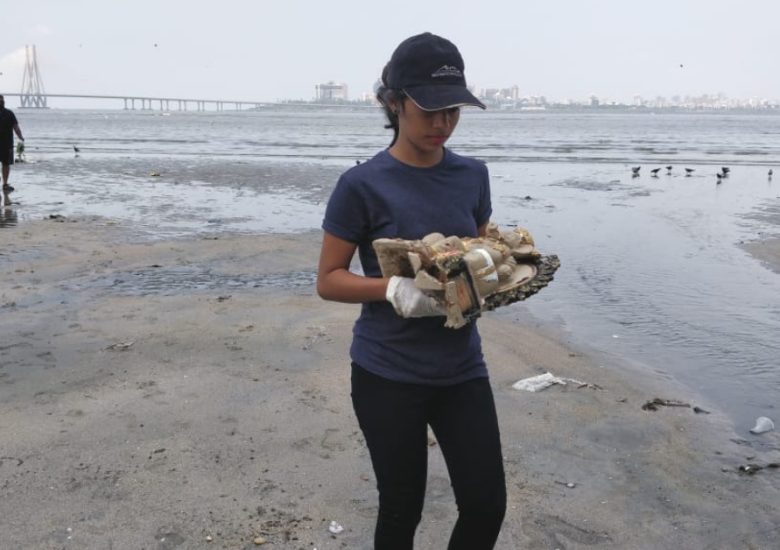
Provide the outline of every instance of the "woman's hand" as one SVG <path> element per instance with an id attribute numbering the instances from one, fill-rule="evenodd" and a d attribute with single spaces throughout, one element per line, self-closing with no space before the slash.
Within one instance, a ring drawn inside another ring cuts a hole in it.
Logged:
<path id="1" fill-rule="evenodd" d="M 393 306 L 397 314 L 405 318 L 411 318 L 437 316 L 442 316 L 446 315 L 445 308 L 436 301 L 436 299 L 426 294 L 415 286 L 414 279 L 396 276 L 391 276 L 386 291 L 386 298 Z"/>

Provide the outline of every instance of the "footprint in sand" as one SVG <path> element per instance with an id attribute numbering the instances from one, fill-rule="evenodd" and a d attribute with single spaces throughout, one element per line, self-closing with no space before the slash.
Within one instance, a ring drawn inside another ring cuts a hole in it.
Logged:
<path id="1" fill-rule="evenodd" d="M 592 545 L 611 543 L 612 539 L 607 533 L 594 530 L 585 529 L 572 524 L 556 516 L 547 514 L 529 515 L 523 518 L 523 531 L 535 542 L 528 547 L 557 548 L 566 548 L 565 541 L 561 541 L 559 537 L 579 544 Z"/>

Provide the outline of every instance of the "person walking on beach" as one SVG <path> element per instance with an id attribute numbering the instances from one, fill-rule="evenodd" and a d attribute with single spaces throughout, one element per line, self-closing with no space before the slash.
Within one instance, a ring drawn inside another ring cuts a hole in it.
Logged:
<path id="1" fill-rule="evenodd" d="M 24 139 L 16 118 L 13 112 L 5 108 L 5 102 L 4 97 L 0 94 L 0 162 L 2 165 L 2 187 L 3 199 L 6 205 L 11 204 L 10 197 L 10 193 L 13 189 L 8 182 L 10 171 L 10 167 L 14 161 L 14 143 L 13 134 L 14 132 L 23 143 Z"/>
<path id="2" fill-rule="evenodd" d="M 484 236 L 492 212 L 488 169 L 481 161 L 458 155 L 443 145 L 457 127 L 462 106 L 486 107 L 466 88 L 463 60 L 455 44 L 441 37 L 426 33 L 407 38 L 397 47 L 382 74 L 382 84 L 376 93 L 395 135 L 389 147 L 342 174 L 327 204 L 317 282 L 318 295 L 327 300 L 363 304 L 354 328 L 351 349 L 351 394 L 355 412 L 369 450 L 379 493 L 379 508 L 374 537 L 375 550 L 412 550 L 415 531 L 421 519 L 427 475 L 428 425 L 432 428 L 447 465 L 459 512 L 449 543 L 448 550 L 493 549 L 506 511 L 506 490 L 499 431 L 494 402 L 475 322 L 456 330 L 444 327 L 445 315 L 434 299 L 419 291 L 411 278 L 382 277 L 372 243 L 377 238 L 419 239 L 432 232 L 469 237 Z M 353 274 L 348 268 L 357 249 L 364 275 Z"/>

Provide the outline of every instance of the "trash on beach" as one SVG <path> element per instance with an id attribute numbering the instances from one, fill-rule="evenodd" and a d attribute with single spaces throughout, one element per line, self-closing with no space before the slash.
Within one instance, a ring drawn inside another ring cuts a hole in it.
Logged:
<path id="1" fill-rule="evenodd" d="M 106 350 L 117 351 L 125 351 L 134 345 L 135 341 L 129 341 L 125 342 L 121 342 L 115 343 L 110 345 L 105 348 Z"/>
<path id="2" fill-rule="evenodd" d="M 749 463 L 745 465 L 741 465 L 737 467 L 738 472 L 743 473 L 750 475 L 753 475 L 757 472 L 764 469 L 780 469 L 780 463 L 769 463 L 764 466 L 752 463 Z"/>
<path id="3" fill-rule="evenodd" d="M 756 434 L 761 434 L 770 431 L 774 430 L 775 427 L 773 422 L 770 418 L 762 416 L 756 419 L 755 425 L 750 431 L 751 433 Z"/>
<path id="4" fill-rule="evenodd" d="M 600 386 L 580 381 L 575 379 L 558 377 L 547 371 L 546 373 L 528 378 L 522 379 L 512 385 L 513 389 L 519 390 L 523 390 L 531 392 L 538 392 L 556 384 L 563 385 L 570 383 L 577 385 L 578 388 L 587 387 L 594 389 L 602 389 Z"/>
<path id="5" fill-rule="evenodd" d="M 557 481 L 556 479 L 556 483 L 562 485 L 566 486 L 568 488 L 572 489 L 576 487 L 576 483 L 571 482 Z"/>
<path id="6" fill-rule="evenodd" d="M 655 398 L 651 400 L 646 402 L 641 408 L 644 410 L 657 411 L 659 406 L 676 407 L 681 407 L 690 408 L 691 406 L 690 404 L 675 400 L 667 399 Z"/>
<path id="7" fill-rule="evenodd" d="M 710 412 L 700 407 L 696 406 L 693 407 L 693 412 L 699 414 L 710 414 Z"/>
<path id="8" fill-rule="evenodd" d="M 523 390 L 531 392 L 537 392 L 547 388 L 554 384 L 560 384 L 565 385 L 566 383 L 563 379 L 556 377 L 549 372 L 543 374 L 527 378 L 520 380 L 513 384 L 513 389 L 519 390 Z"/>
<path id="9" fill-rule="evenodd" d="M 253 539 L 253 543 L 256 545 L 262 545 L 266 543 L 267 541 L 264 537 L 260 536 L 258 536 Z"/>
<path id="10" fill-rule="evenodd" d="M 152 177 L 159 177 L 162 175 L 158 172 L 154 172 L 154 171 L 149 174 L 151 178 Z"/>
<path id="11" fill-rule="evenodd" d="M 344 529 L 340 524 L 335 521 L 331 521 L 328 528 L 329 531 L 334 534 L 338 534 L 342 532 Z"/>

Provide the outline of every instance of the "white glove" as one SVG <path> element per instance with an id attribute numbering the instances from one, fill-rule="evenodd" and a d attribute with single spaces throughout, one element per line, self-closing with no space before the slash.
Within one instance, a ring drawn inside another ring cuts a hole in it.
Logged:
<path id="1" fill-rule="evenodd" d="M 386 291 L 386 298 L 393 306 L 397 314 L 405 318 L 439 316 L 447 315 L 444 307 L 439 304 L 436 299 L 426 294 L 416 287 L 413 279 L 399 276 L 391 276 Z"/>

